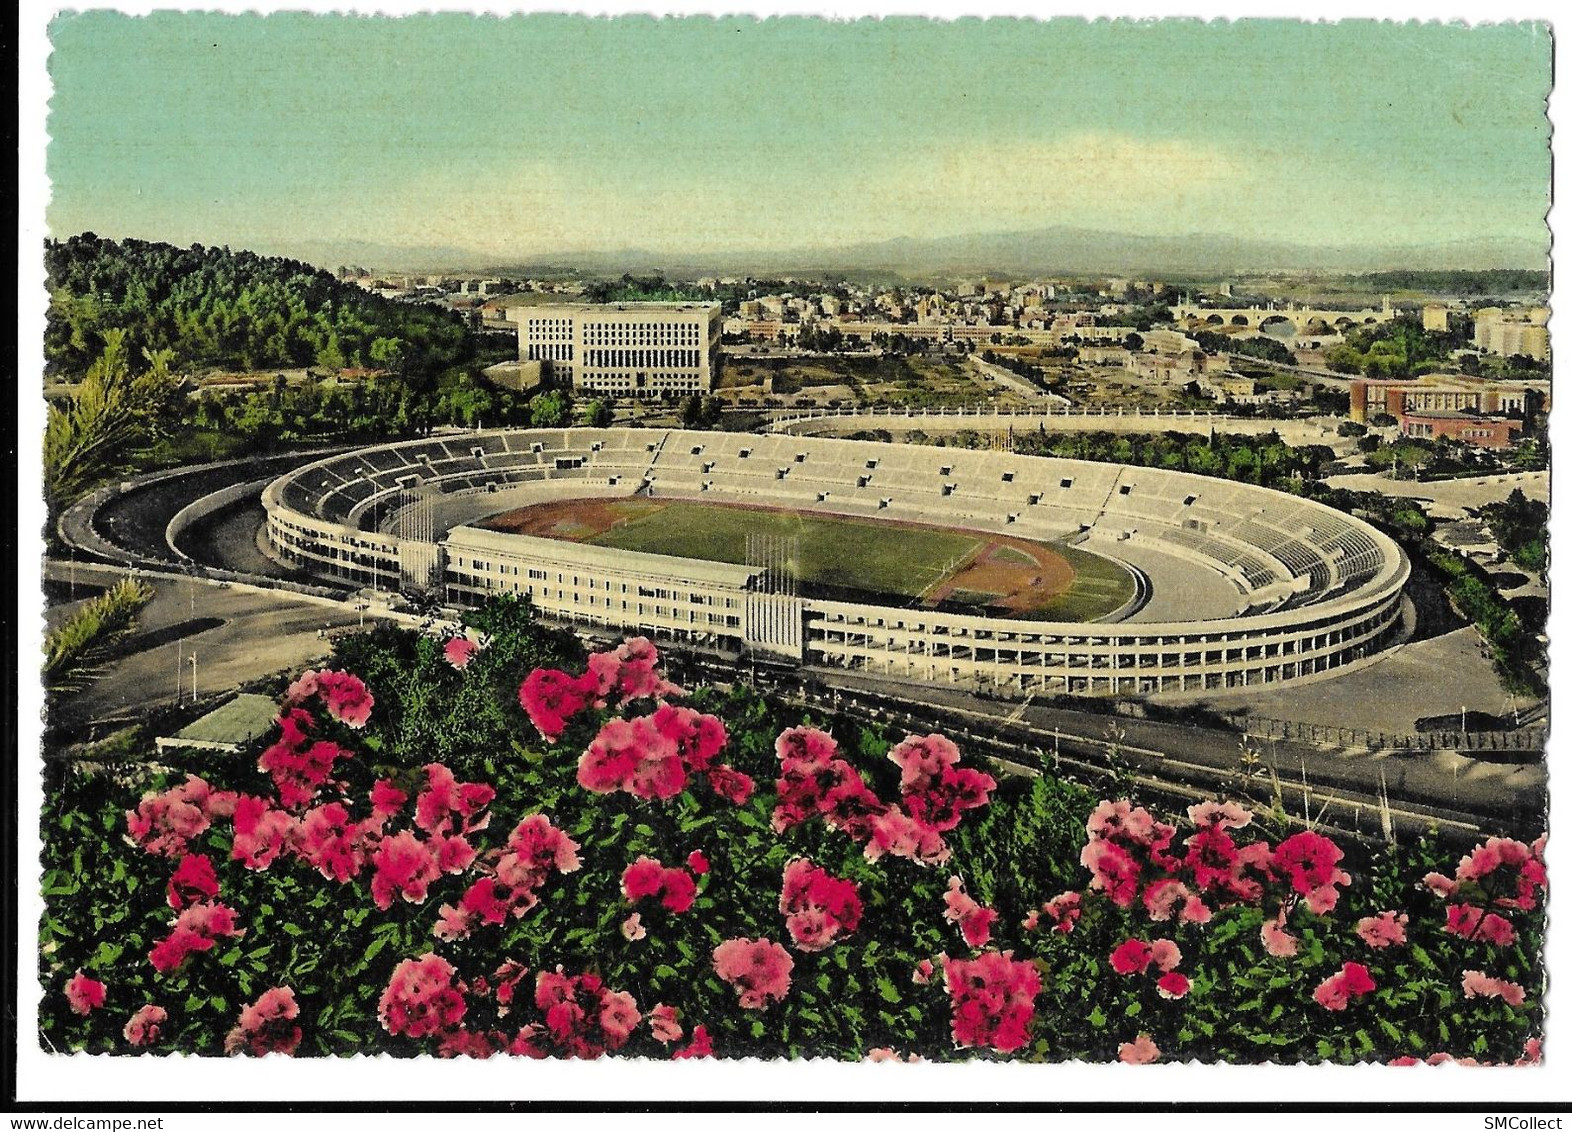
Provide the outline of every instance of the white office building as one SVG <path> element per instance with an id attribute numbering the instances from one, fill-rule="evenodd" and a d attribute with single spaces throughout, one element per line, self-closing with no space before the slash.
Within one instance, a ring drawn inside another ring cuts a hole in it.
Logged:
<path id="1" fill-rule="evenodd" d="M 571 304 L 516 308 L 520 362 L 544 362 L 554 380 L 577 391 L 601 393 L 620 398 L 652 398 L 712 391 L 718 375 L 722 326 L 721 307 L 717 304 L 677 303 L 623 303 L 619 304 Z"/>

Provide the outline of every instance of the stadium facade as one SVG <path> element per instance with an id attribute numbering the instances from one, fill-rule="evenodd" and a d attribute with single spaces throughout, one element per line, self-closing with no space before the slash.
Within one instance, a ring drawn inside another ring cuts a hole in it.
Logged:
<path id="1" fill-rule="evenodd" d="M 602 393 L 621 398 L 650 398 L 706 392 L 713 389 L 720 368 L 721 308 L 718 304 L 676 303 L 626 303 L 618 304 L 559 304 L 515 308 L 521 363 L 543 362 L 553 380 L 579 391 Z"/>
<path id="2" fill-rule="evenodd" d="M 463 608 L 502 593 L 528 595 L 547 617 L 791 662 L 860 670 L 897 679 L 1089 695 L 1184 694 L 1305 679 L 1372 657 L 1401 639 L 1409 564 L 1396 543 L 1362 521 L 1314 502 L 1267 489 L 1180 472 L 1045 457 L 834 439 L 646 429 L 558 429 L 484 432 L 364 448 L 317 461 L 276 479 L 263 493 L 272 552 L 289 565 L 355 585 L 439 591 L 447 603 Z M 473 524 L 488 516 L 542 502 L 636 496 L 773 507 L 928 525 L 1069 544 L 1129 566 L 1153 599 L 1099 622 L 1059 622 L 820 598 L 780 585 L 780 570 L 652 554 L 484 529 Z"/>

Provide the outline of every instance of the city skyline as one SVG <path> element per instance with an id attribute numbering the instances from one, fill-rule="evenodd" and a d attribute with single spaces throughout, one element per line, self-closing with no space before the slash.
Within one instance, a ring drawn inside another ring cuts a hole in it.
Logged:
<path id="1" fill-rule="evenodd" d="M 660 256 L 740 256 L 918 238 L 941 240 L 1070 227 L 1145 239 L 1195 235 L 1275 245 L 1546 247 L 1550 162 L 1543 98 L 1550 83 L 1550 34 L 1544 25 L 1297 24 L 1292 22 L 856 21 L 521 17 L 477 20 L 454 14 L 395 20 L 285 14 L 263 17 L 168 13 L 137 19 L 97 12 L 59 17 L 53 24 L 49 230 L 266 248 L 306 240 L 447 249 L 491 262 L 638 249 Z"/>

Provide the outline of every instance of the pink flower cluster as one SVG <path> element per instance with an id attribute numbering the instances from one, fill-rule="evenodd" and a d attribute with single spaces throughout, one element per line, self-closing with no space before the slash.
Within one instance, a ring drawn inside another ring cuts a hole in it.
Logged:
<path id="1" fill-rule="evenodd" d="M 615 718 L 606 722 L 579 761 L 577 779 L 580 785 L 594 793 L 626 792 L 644 800 L 673 798 L 687 789 L 690 774 L 706 778 L 714 792 L 739 806 L 751 796 L 755 785 L 750 777 L 714 760 L 728 741 L 725 729 L 719 718 L 687 708 L 664 703 L 650 715 L 628 719 Z"/>
<path id="2" fill-rule="evenodd" d="M 242 1007 L 237 1024 L 225 1038 L 225 1052 L 230 1054 L 243 1053 L 256 1056 L 278 1053 L 288 1056 L 294 1054 L 302 1038 L 302 1031 L 296 1020 L 300 1012 L 293 990 L 287 986 L 267 989 L 253 1004 Z"/>
<path id="3" fill-rule="evenodd" d="M 1483 972 L 1475 970 L 1464 970 L 1461 987 L 1465 998 L 1486 997 L 1499 998 L 1512 1007 L 1520 1006 L 1526 1001 L 1526 993 L 1524 987 L 1515 982 L 1488 976 Z"/>
<path id="4" fill-rule="evenodd" d="M 207 831 L 214 817 L 233 814 L 234 794 L 214 791 L 206 781 L 196 775 L 188 775 L 185 782 L 160 793 L 150 793 L 141 800 L 137 809 L 126 813 L 128 834 L 145 852 L 174 858 L 184 854 L 189 843 Z"/>
<path id="5" fill-rule="evenodd" d="M 649 698 L 662 699 L 682 695 L 682 689 L 667 682 L 656 672 L 658 652 L 648 638 L 636 637 L 627 640 L 615 650 L 591 654 L 584 673 L 574 676 L 557 669 L 537 669 L 529 675 L 519 689 L 520 704 L 543 737 L 554 742 L 573 718 L 591 706 L 604 707 L 613 698 L 620 702 Z"/>
<path id="6" fill-rule="evenodd" d="M 309 803 L 329 778 L 337 759 L 351 755 L 349 751 L 329 740 L 312 740 L 316 720 L 302 708 L 289 708 L 278 719 L 281 737 L 264 750 L 259 759 L 259 768 L 271 776 L 280 802 L 287 808 L 294 809 Z"/>
<path id="7" fill-rule="evenodd" d="M 1427 874 L 1423 882 L 1432 892 L 1448 901 L 1446 931 L 1466 939 L 1479 940 L 1501 948 L 1516 941 L 1516 931 L 1511 922 L 1498 912 L 1525 911 L 1534 909 L 1548 886 L 1543 856 L 1545 841 L 1543 836 L 1528 845 L 1514 839 L 1492 838 L 1461 859 L 1453 877 L 1438 873 Z"/>
<path id="8" fill-rule="evenodd" d="M 395 968 L 379 1000 L 378 1017 L 388 1034 L 419 1038 L 458 1026 L 467 1010 L 464 992 L 456 982 L 456 971 L 448 961 L 429 951 L 421 957 L 402 961 Z"/>
<path id="9" fill-rule="evenodd" d="M 1161 1051 L 1148 1033 L 1140 1033 L 1133 1041 L 1120 1044 L 1118 1048 L 1118 1061 L 1127 1064 L 1151 1064 L 1161 1057 Z"/>
<path id="10" fill-rule="evenodd" d="M 1130 937 L 1111 953 L 1109 960 L 1114 971 L 1123 976 L 1143 975 L 1152 967 L 1160 974 L 1155 983 L 1160 996 L 1169 999 L 1181 999 L 1187 994 L 1190 986 L 1188 978 L 1176 969 L 1183 957 L 1178 946 L 1170 939 L 1162 938 L 1149 942 Z"/>
<path id="11" fill-rule="evenodd" d="M 558 1056 L 592 1059 L 624 1046 L 643 1017 L 632 994 L 606 988 L 595 974 L 565 975 L 559 965 L 555 973 L 541 971 L 537 977 L 535 1004 L 545 1017 L 544 1029 L 530 1025 L 520 1031 L 518 1043 L 540 1050 L 540 1041 L 548 1039 Z"/>
<path id="12" fill-rule="evenodd" d="M 951 876 L 944 897 L 946 907 L 944 918 L 948 921 L 957 924 L 964 940 L 969 947 L 978 948 L 986 946 L 991 936 L 991 926 L 998 916 L 993 909 L 981 905 L 965 892 L 963 880 L 958 876 Z"/>
<path id="13" fill-rule="evenodd" d="M 696 896 L 697 886 L 692 874 L 685 869 L 665 867 L 658 859 L 647 856 L 641 856 L 624 870 L 621 881 L 622 894 L 628 902 L 636 904 L 647 898 L 654 898 L 671 913 L 680 914 L 689 910 Z"/>
<path id="14" fill-rule="evenodd" d="M 456 905 L 442 904 L 434 931 L 437 938 L 449 941 L 464 938 L 482 924 L 500 925 L 510 917 L 520 917 L 539 903 L 538 893 L 549 880 L 552 872 L 569 873 L 580 869 L 579 845 L 539 813 L 525 818 L 513 829 L 504 848 L 488 854 L 483 866 L 487 873 L 473 882 Z"/>
<path id="15" fill-rule="evenodd" d="M 1320 983 L 1313 993 L 1314 1000 L 1325 1009 L 1335 1012 L 1345 1010 L 1351 1000 L 1366 994 L 1376 989 L 1376 985 L 1371 977 L 1367 967 L 1359 963 L 1345 962 L 1341 970 Z"/>
<path id="16" fill-rule="evenodd" d="M 300 704 L 313 697 L 318 698 L 332 718 L 353 729 L 363 728 L 369 720 L 374 698 L 359 677 L 347 672 L 324 669 L 305 672 L 291 684 L 284 697 L 286 707 Z"/>
<path id="17" fill-rule="evenodd" d="M 944 974 L 951 1001 L 951 1022 L 952 1036 L 957 1045 L 987 1048 L 1009 1053 L 1024 1046 L 1029 1039 L 1029 1028 L 1035 1012 L 1035 999 L 1041 988 L 1039 971 L 1033 962 L 1013 960 L 1013 952 L 988 951 L 970 960 L 944 957 Z"/>
<path id="18" fill-rule="evenodd" d="M 73 1013 L 84 1016 L 103 1006 L 106 999 L 107 989 L 104 983 L 84 974 L 79 968 L 66 984 L 64 992 L 68 1003 Z"/>
<path id="19" fill-rule="evenodd" d="M 745 1009 L 762 1009 L 783 999 L 789 990 L 791 973 L 794 963 L 789 953 L 777 943 L 766 938 L 753 939 L 738 937 L 724 941 L 713 949 L 712 960 L 715 973 L 737 992 L 740 1006 Z"/>
<path id="20" fill-rule="evenodd" d="M 1028 931 L 1037 931 L 1044 917 L 1051 923 L 1053 931 L 1060 934 L 1068 934 L 1072 932 L 1082 913 L 1082 897 L 1080 893 L 1071 891 L 1060 894 L 1044 903 L 1041 908 L 1030 912 L 1023 922 L 1022 927 Z"/>
<path id="21" fill-rule="evenodd" d="M 226 904 L 210 901 L 204 901 L 187 905 L 171 924 L 171 932 L 154 944 L 148 955 L 149 961 L 158 973 L 165 973 L 181 966 L 191 954 L 210 951 L 221 938 L 240 938 L 246 933 L 238 927 L 235 911 Z"/>
<path id="22" fill-rule="evenodd" d="M 1408 917 L 1406 913 L 1400 914 L 1394 911 L 1384 911 L 1372 916 L 1364 917 L 1357 921 L 1355 929 L 1356 933 L 1367 946 L 1379 950 L 1402 945 L 1407 942 L 1406 931 Z"/>
<path id="23" fill-rule="evenodd" d="M 780 833 L 815 816 L 823 819 L 830 828 L 844 832 L 862 846 L 869 861 L 885 855 L 908 858 L 925 865 L 943 863 L 951 853 L 942 834 L 956 827 L 963 811 L 985 805 L 996 784 L 989 775 L 956 766 L 960 755 L 953 743 L 941 736 L 909 737 L 891 750 L 888 756 L 902 768 L 900 799 L 887 805 L 869 787 L 852 765 L 840 757 L 833 737 L 818 729 L 802 727 L 785 730 L 777 739 L 776 750 L 781 766 L 772 825 Z"/>
<path id="24" fill-rule="evenodd" d="M 126 1041 L 133 1047 L 148 1047 L 156 1044 L 162 1036 L 162 1028 L 168 1020 L 168 1014 L 165 1009 L 153 1004 L 147 1004 L 137 1010 L 127 1021 L 122 1032 Z"/>
<path id="25" fill-rule="evenodd" d="M 1336 906 L 1340 887 L 1351 883 L 1348 873 L 1336 867 L 1343 853 L 1329 838 L 1307 830 L 1286 838 L 1274 849 L 1266 840 L 1239 843 L 1233 833 L 1252 823 L 1251 813 L 1233 802 L 1206 802 L 1191 807 L 1187 815 L 1197 831 L 1176 848 L 1177 829 L 1126 801 L 1104 802 L 1090 815 L 1081 863 L 1093 873 L 1091 888 L 1104 893 L 1117 906 L 1128 909 L 1139 901 L 1153 922 L 1208 923 L 1215 909 L 1235 904 L 1261 904 L 1277 891 L 1282 915 L 1262 933 L 1276 953 L 1292 954 L 1298 943 L 1284 930 L 1288 910 L 1301 901 L 1315 914 L 1325 914 Z"/>
<path id="26" fill-rule="evenodd" d="M 835 877 L 803 857 L 789 862 L 783 871 L 779 910 L 786 918 L 786 926 L 795 947 L 803 952 L 823 951 L 840 936 L 855 931 L 862 917 L 863 905 L 856 882 Z"/>

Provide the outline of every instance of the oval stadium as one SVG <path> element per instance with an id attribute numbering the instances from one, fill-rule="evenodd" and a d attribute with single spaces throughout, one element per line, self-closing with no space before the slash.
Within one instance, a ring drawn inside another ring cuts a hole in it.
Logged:
<path id="1" fill-rule="evenodd" d="M 267 542 L 284 564 L 321 577 L 374 588 L 434 591 L 459 608 L 505 593 L 529 595 L 543 616 L 774 660 L 859 670 L 896 679 L 1084 695 L 1183 694 L 1308 679 L 1374 656 L 1402 639 L 1408 562 L 1395 542 L 1362 521 L 1317 503 L 1263 488 L 1181 472 L 1008 453 L 837 439 L 656 429 L 568 429 L 481 432 L 361 448 L 315 461 L 276 478 L 263 490 Z"/>

